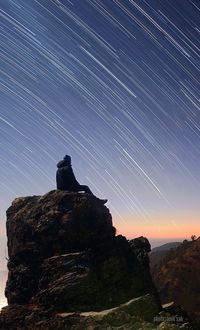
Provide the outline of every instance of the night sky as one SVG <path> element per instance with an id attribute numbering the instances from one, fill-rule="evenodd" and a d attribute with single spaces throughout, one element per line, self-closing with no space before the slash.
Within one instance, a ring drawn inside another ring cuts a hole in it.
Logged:
<path id="1" fill-rule="evenodd" d="M 32 0 L 0 0 L 1 14 L 0 25 L 1 29 L 0 46 L 1 51 L 0 100 L 0 144 L 1 232 L 3 237 L 5 230 L 5 212 L 14 197 L 43 194 L 55 188 L 56 163 L 66 154 L 71 155 L 73 168 L 79 182 L 88 185 L 97 196 L 110 200 L 107 204 L 112 214 L 114 223 L 118 231 L 130 236 L 145 235 L 149 237 L 184 237 L 193 234 L 199 234 L 200 194 L 200 151 L 199 62 L 200 0 Z"/>

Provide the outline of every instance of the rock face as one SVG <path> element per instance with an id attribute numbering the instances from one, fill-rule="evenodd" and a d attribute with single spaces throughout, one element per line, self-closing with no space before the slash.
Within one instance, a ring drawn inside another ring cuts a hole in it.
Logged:
<path id="1" fill-rule="evenodd" d="M 153 322 L 153 317 L 158 315 L 162 309 L 150 275 L 148 255 L 150 248 L 148 240 L 142 237 L 129 241 L 124 237 L 116 234 L 109 211 L 102 201 L 94 196 L 85 194 L 60 191 L 52 191 L 43 196 L 35 196 L 16 199 L 7 211 L 7 228 L 9 261 L 8 265 L 9 273 L 5 293 L 8 300 L 8 306 L 3 309 L 0 315 L 0 329 L 116 329 L 133 329 L 133 323 Z M 140 306 L 136 316 L 132 311 L 136 306 Z M 125 322 L 122 328 L 117 327 L 117 323 Z"/>

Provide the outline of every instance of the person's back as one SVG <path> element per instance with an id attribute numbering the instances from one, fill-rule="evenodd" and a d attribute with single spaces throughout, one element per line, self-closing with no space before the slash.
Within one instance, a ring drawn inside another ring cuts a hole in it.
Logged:
<path id="1" fill-rule="evenodd" d="M 57 166 L 58 169 L 56 175 L 57 189 L 62 190 L 73 191 L 73 188 L 79 185 L 78 181 L 76 179 L 71 166 L 71 162 L 68 161 L 70 160 L 64 159 L 58 163 Z"/>
<path id="2" fill-rule="evenodd" d="M 87 193 L 92 194 L 92 193 L 88 186 L 84 185 L 80 185 L 76 179 L 71 166 L 71 157 L 67 155 L 66 155 L 63 160 L 58 163 L 57 166 L 58 167 L 56 175 L 57 189 L 62 190 L 78 192 L 79 191 L 84 191 Z"/>

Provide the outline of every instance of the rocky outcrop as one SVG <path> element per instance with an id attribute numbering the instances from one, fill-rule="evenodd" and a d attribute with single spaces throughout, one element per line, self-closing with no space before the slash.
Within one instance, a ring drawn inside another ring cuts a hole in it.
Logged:
<path id="1" fill-rule="evenodd" d="M 7 228 L 9 261 L 8 265 L 9 273 L 5 293 L 8 300 L 8 306 L 3 309 L 0 316 L 0 329 L 7 329 L 110 329 L 134 329 L 132 324 L 153 323 L 153 318 L 163 311 L 150 275 L 148 256 L 150 245 L 147 239 L 142 237 L 129 241 L 121 235 L 116 236 L 116 231 L 112 224 L 112 219 L 108 209 L 101 200 L 92 195 L 59 191 L 52 191 L 43 196 L 35 196 L 16 199 L 7 211 Z"/>

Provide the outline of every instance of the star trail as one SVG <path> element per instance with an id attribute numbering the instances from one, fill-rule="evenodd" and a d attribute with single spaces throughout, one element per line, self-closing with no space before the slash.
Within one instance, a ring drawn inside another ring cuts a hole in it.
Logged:
<path id="1" fill-rule="evenodd" d="M 149 235 L 163 236 L 169 226 L 179 235 L 185 236 L 184 230 L 193 226 L 191 234 L 195 234 L 199 227 L 197 216 L 200 212 L 200 135 L 199 78 L 200 2 L 195 0 L 32 0 L 0 0 L 0 40 L 1 62 L 0 86 L 1 94 L 0 119 L 0 146 L 1 230 L 2 236 L 5 225 L 5 212 L 14 198 L 20 196 L 43 194 L 55 188 L 56 163 L 66 154 L 71 155 L 73 168 L 79 182 L 90 186 L 91 190 L 100 198 L 108 198 L 108 206 L 112 214 L 115 226 L 134 234 L 143 233 L 137 230 L 138 226 L 149 229 Z"/>

